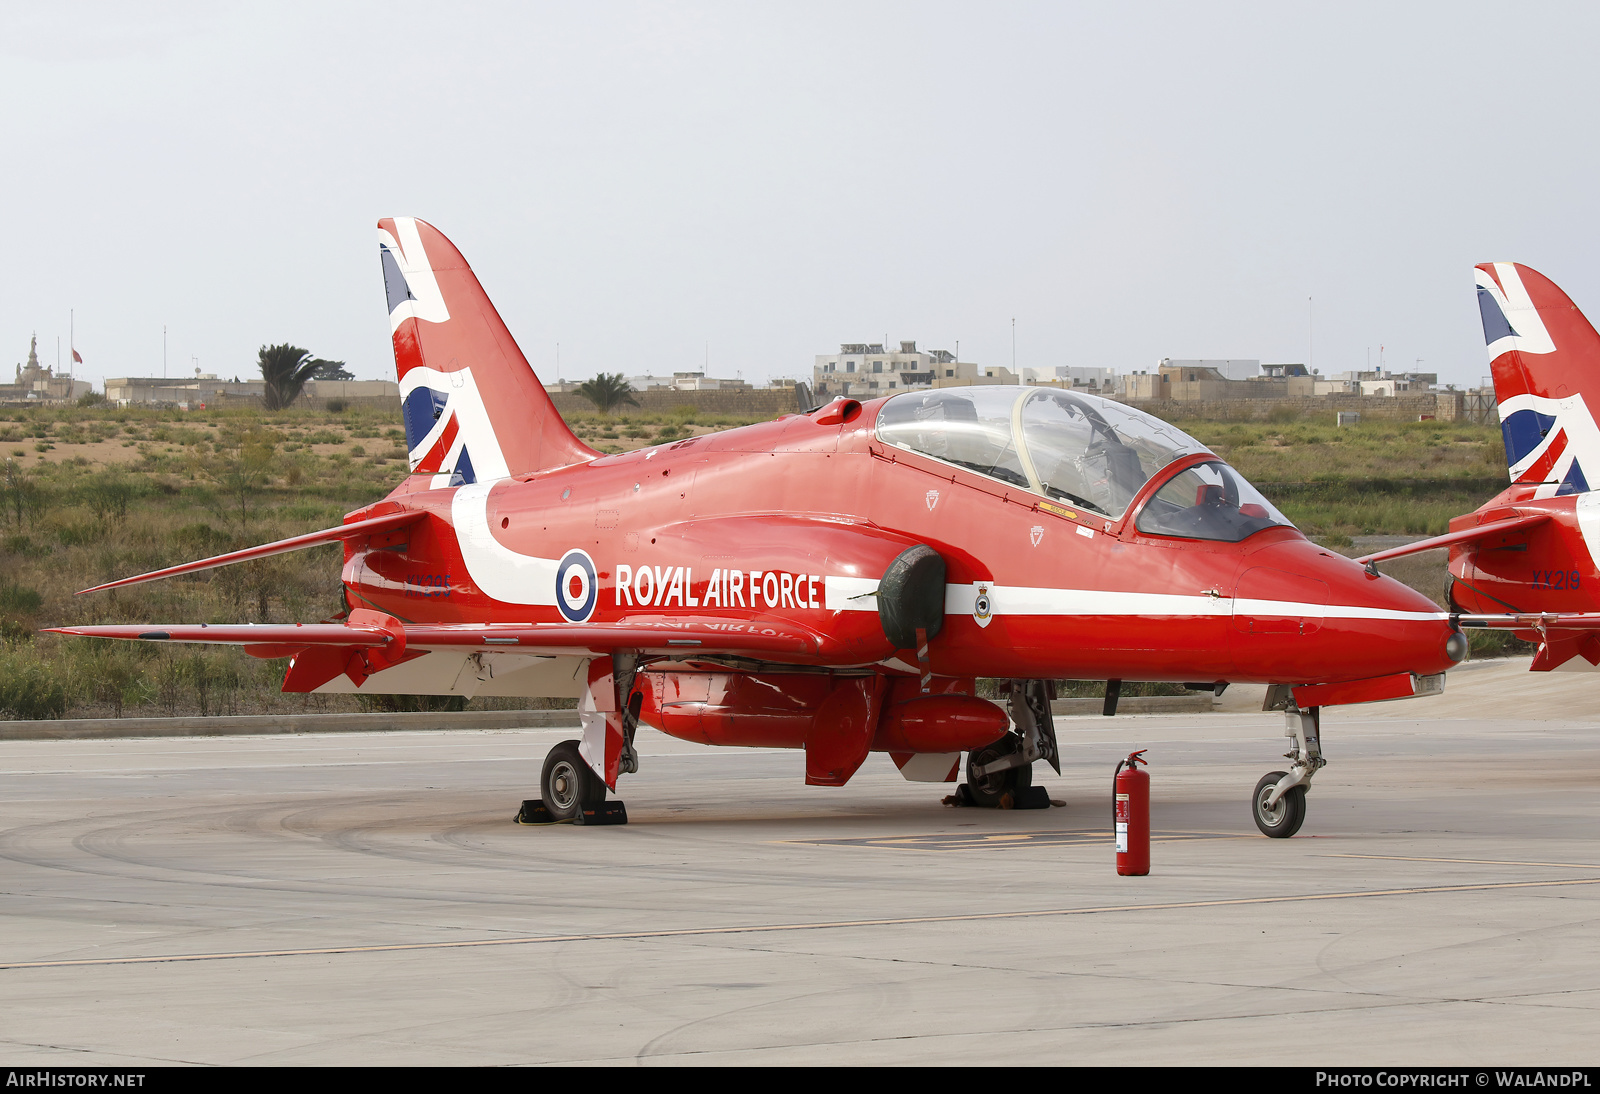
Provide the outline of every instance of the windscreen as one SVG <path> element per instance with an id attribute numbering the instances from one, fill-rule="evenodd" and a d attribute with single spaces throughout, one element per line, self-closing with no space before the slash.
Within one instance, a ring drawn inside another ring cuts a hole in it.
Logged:
<path id="1" fill-rule="evenodd" d="M 1137 530 L 1150 534 L 1230 542 L 1236 542 L 1266 528 L 1277 526 L 1294 527 L 1285 517 L 1237 472 L 1221 462 L 1206 462 L 1181 471 L 1155 493 L 1144 506 L 1136 521 Z"/>

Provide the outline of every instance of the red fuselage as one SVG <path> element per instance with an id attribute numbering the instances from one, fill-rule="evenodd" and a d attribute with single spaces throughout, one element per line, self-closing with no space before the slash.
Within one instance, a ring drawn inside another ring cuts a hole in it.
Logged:
<path id="1" fill-rule="evenodd" d="M 588 553 L 597 572 L 593 622 L 665 623 L 683 615 L 745 628 L 784 622 L 817 635 L 814 653 L 782 659 L 787 663 L 914 673 L 912 656 L 891 646 L 879 622 L 871 592 L 890 561 L 910 544 L 927 544 L 943 555 L 948 569 L 945 625 L 928 650 L 933 672 L 943 677 L 1067 678 L 1308 683 L 1354 680 L 1404 672 L 1430 676 L 1451 667 L 1445 646 L 1453 631 L 1439 609 L 1415 591 L 1315 545 L 1291 527 L 1272 527 L 1234 543 L 1145 534 L 1134 523 L 1147 499 L 1182 468 L 1216 457 L 1189 455 L 1151 477 L 1119 520 L 1075 510 L 1008 483 L 881 442 L 873 431 L 881 400 L 830 426 L 800 415 L 504 481 L 483 489 L 473 531 L 455 527 L 465 511 L 457 487 L 400 494 L 349 519 L 378 515 L 397 506 L 426 509 L 437 519 L 348 547 L 344 577 L 353 599 L 407 622 L 561 623 L 563 616 L 547 588 L 516 595 L 484 578 L 483 529 L 494 538 L 490 553 L 556 561 L 574 549 Z M 986 619 L 975 606 L 984 593 L 992 606 Z"/>
<path id="2" fill-rule="evenodd" d="M 1600 611 L 1600 572 L 1584 532 L 1600 541 L 1600 507 L 1591 493 L 1537 498 L 1538 486 L 1517 483 L 1474 512 L 1451 519 L 1450 530 L 1455 532 L 1539 513 L 1551 519 L 1522 534 L 1505 536 L 1505 544 L 1491 540 L 1454 546 L 1450 553 L 1451 599 L 1464 612 L 1491 614 L 1511 612 L 1575 613 Z"/>

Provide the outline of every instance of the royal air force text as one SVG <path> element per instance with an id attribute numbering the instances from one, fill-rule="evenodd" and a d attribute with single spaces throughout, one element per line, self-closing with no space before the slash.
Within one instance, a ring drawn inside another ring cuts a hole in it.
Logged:
<path id="1" fill-rule="evenodd" d="M 665 607 L 776 608 L 817 609 L 825 607 L 825 583 L 822 575 L 760 570 L 714 569 L 697 594 L 692 567 L 617 565 L 614 602 L 618 606 Z"/>

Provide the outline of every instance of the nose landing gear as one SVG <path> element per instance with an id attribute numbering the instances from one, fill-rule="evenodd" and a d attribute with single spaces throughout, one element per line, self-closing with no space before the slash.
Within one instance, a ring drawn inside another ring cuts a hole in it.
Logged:
<path id="1" fill-rule="evenodd" d="M 1305 796 L 1312 776 L 1327 763 L 1320 753 L 1320 708 L 1301 710 L 1294 707 L 1291 701 L 1285 712 L 1286 720 L 1285 736 L 1293 737 L 1296 743 L 1285 756 L 1292 761 L 1290 770 L 1270 772 L 1257 783 L 1251 797 L 1252 815 L 1257 827 L 1264 835 L 1274 838 L 1289 838 L 1298 832 L 1306 816 Z"/>

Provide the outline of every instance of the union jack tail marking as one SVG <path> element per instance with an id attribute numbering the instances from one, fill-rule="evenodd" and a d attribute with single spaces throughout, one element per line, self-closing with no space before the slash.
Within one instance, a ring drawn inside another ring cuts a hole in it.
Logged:
<path id="1" fill-rule="evenodd" d="M 427 476 L 423 487 L 464 485 L 585 461 L 597 455 L 570 432 L 460 252 L 436 229 L 420 219 L 399 217 L 379 221 L 380 253 L 412 473 Z"/>
<path id="2" fill-rule="evenodd" d="M 1486 263 L 1475 268 L 1478 302 L 1495 387 L 1511 482 L 1537 486 L 1536 497 L 1589 492 L 1588 475 L 1600 472 L 1600 429 L 1585 402 L 1588 394 L 1600 399 L 1600 336 L 1563 291 L 1537 271 L 1515 263 Z"/>

